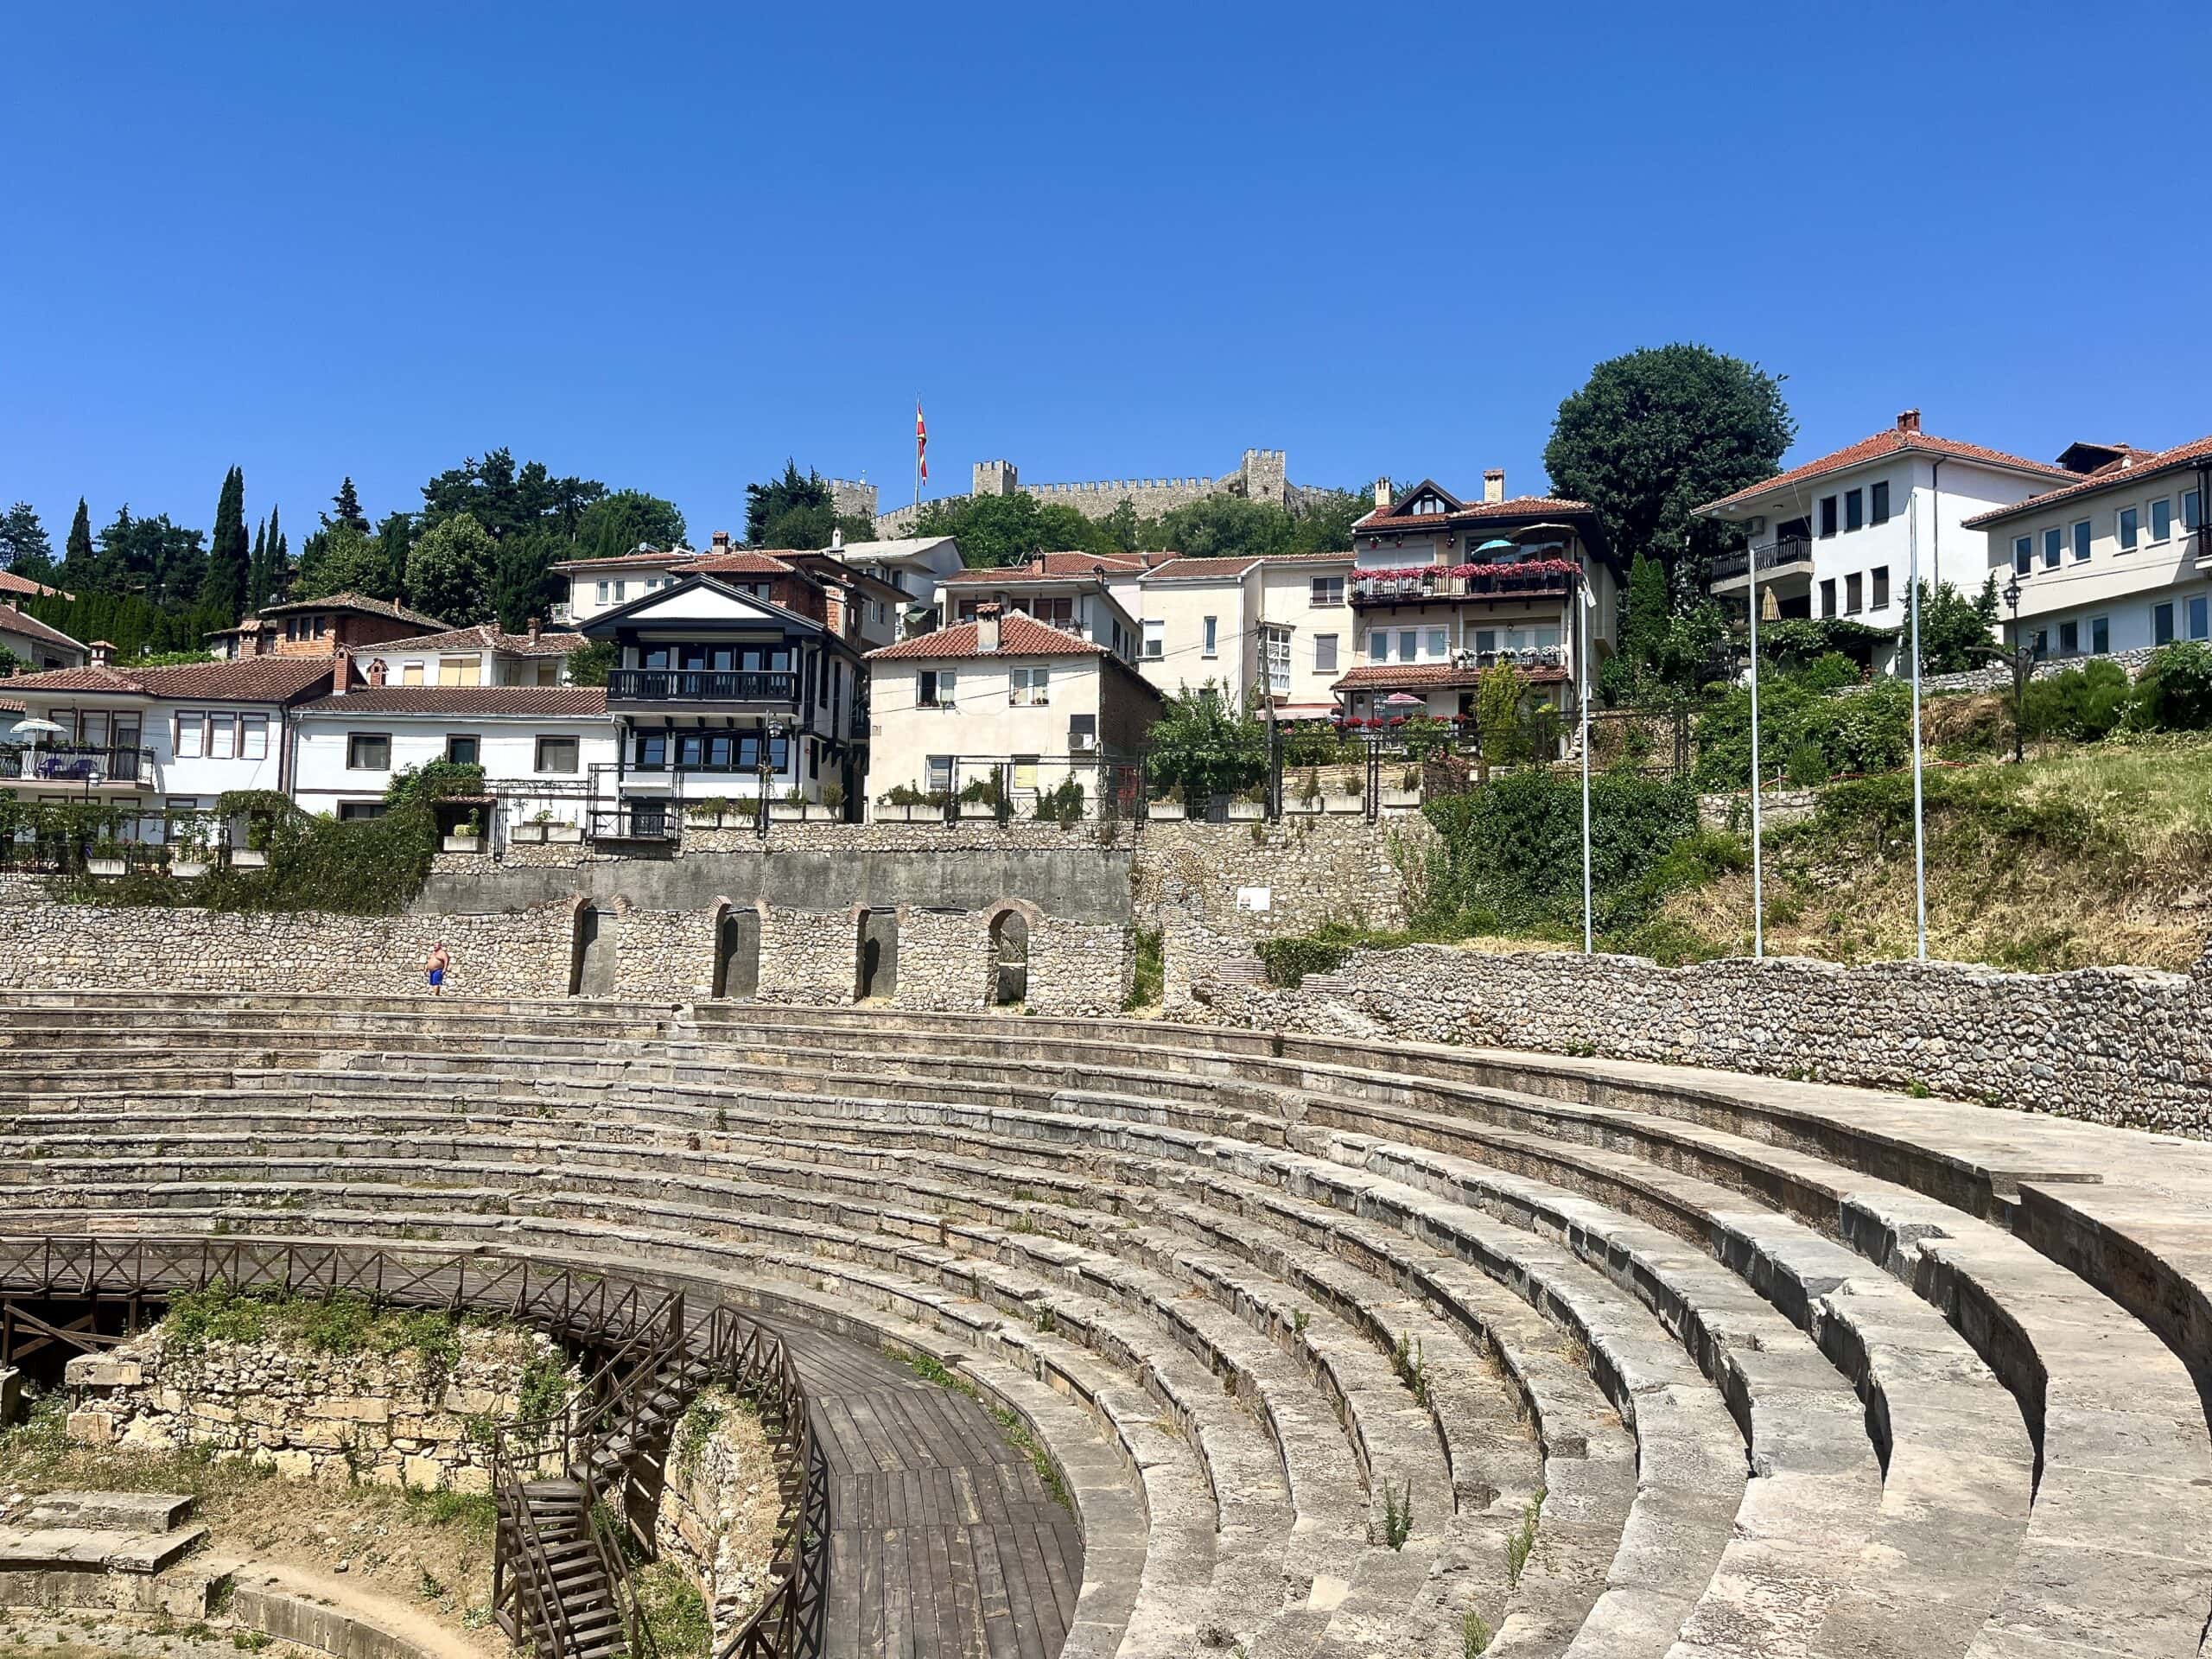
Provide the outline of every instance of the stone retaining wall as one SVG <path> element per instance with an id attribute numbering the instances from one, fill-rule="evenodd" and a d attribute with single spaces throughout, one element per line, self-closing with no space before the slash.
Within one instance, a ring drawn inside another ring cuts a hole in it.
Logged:
<path id="1" fill-rule="evenodd" d="M 1938 1096 L 2212 1139 L 2212 957 L 2189 976 L 2126 967 L 2033 976 L 1952 963 L 1888 962 L 1851 967 L 1800 958 L 1726 959 L 1667 969 L 1643 958 L 1551 951 L 1487 953 L 1433 945 L 1354 953 L 1338 973 L 1311 976 L 1297 991 L 1253 982 L 1250 944 L 1176 916 L 1166 929 L 1168 1015 L 1257 1027 L 1651 1060 L 1892 1089 L 1923 1087 Z"/>
<path id="2" fill-rule="evenodd" d="M 220 1459 L 245 1458 L 283 1476 L 482 1493 L 489 1491 L 491 1446 L 486 1429 L 517 1415 L 521 1379 L 533 1362 L 559 1356 L 552 1340 L 537 1331 L 461 1326 L 450 1370 L 431 1370 L 416 1351 L 340 1355 L 307 1351 L 279 1341 L 213 1342 L 193 1350 L 175 1344 L 159 1325 L 106 1354 L 72 1359 L 64 1373 L 73 1399 L 66 1431 L 73 1443 L 166 1452 L 190 1446 Z M 564 1394 L 582 1380 L 564 1363 Z"/>
<path id="3" fill-rule="evenodd" d="M 1217 933 L 1251 938 L 1307 932 L 1331 920 L 1389 930 L 1404 925 L 1413 889 L 1438 835 L 1424 816 L 1414 814 L 1370 823 L 1363 817 L 1289 817 L 1280 824 L 1148 824 L 1139 841 L 1134 874 L 1138 919 L 1154 925 L 1171 910 L 1198 917 Z"/>
<path id="4" fill-rule="evenodd" d="M 712 1631 L 711 1651 L 718 1652 L 759 1605 L 768 1588 L 774 1537 L 783 1507 L 771 1445 L 753 1411 L 718 1389 L 702 1395 L 679 1425 L 666 1463 L 666 1479 L 655 1525 L 655 1540 L 661 1560 L 675 1562 L 698 1588 L 708 1609 Z"/>

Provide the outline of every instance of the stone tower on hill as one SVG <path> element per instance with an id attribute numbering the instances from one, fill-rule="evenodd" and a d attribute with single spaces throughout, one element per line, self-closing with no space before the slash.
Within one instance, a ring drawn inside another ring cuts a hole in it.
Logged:
<path id="1" fill-rule="evenodd" d="M 1002 495 L 1026 491 L 1043 504 L 1068 505 L 1090 518 L 1103 518 L 1127 499 L 1140 516 L 1149 517 L 1216 495 L 1233 495 L 1275 503 L 1295 513 L 1302 504 L 1303 488 L 1288 481 L 1284 450 L 1247 448 L 1236 470 L 1217 477 L 1148 478 L 1067 483 L 1023 483 L 1014 461 L 1004 460 L 979 461 L 972 467 L 970 496 Z M 905 535 L 918 514 L 911 504 L 876 516 L 877 534 L 887 538 Z M 873 505 L 873 486 L 839 486 L 840 512 L 844 512 L 845 488 L 867 489 Z"/>

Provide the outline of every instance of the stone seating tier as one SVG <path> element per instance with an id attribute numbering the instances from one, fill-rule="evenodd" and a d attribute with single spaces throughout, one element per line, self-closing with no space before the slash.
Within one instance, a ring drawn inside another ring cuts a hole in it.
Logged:
<path id="1" fill-rule="evenodd" d="M 1066 1434 L 1103 1433 L 1147 1516 L 1127 1618 L 1082 1633 L 1100 1651 L 1190 1651 L 1197 1631 L 1261 1652 L 1440 1651 L 1478 1618 L 1502 1653 L 2196 1652 L 2212 1589 L 2202 1548 L 2212 1449 L 2186 1353 L 2197 1283 L 2149 1184 L 2094 1194 L 2110 1262 L 2158 1262 L 2166 1287 L 2103 1286 L 2061 1239 L 2088 1160 L 2126 1174 L 2150 1136 L 2047 1142 L 2005 1125 L 1946 1125 L 1927 1104 L 1681 1073 L 1671 1095 L 1652 1070 L 1148 1026 L 929 1018 L 800 1009 L 421 1006 L 143 996 L 59 1053 L 79 1014 L 51 997 L 0 1005 L 0 1178 L 12 1183 L 10 1226 L 404 1236 L 661 1262 L 812 1317 L 928 1340 L 1044 1381 L 1081 1406 Z"/>

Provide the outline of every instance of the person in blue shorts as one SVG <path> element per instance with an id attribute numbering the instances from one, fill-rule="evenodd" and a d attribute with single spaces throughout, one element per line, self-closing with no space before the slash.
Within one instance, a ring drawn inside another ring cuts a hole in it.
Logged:
<path id="1" fill-rule="evenodd" d="M 450 963 L 450 957 L 445 946 L 441 943 L 435 944 L 426 963 L 428 982 L 434 995 L 442 995 L 444 977 Z"/>

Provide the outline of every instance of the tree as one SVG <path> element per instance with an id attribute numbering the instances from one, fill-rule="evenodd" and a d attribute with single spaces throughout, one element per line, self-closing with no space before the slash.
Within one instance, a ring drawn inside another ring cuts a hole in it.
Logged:
<path id="1" fill-rule="evenodd" d="M 1478 741 L 1478 766 L 1482 777 L 1486 782 L 1492 765 L 1512 766 L 1529 758 L 1526 734 L 1522 731 L 1519 712 L 1524 690 L 1519 675 L 1510 664 L 1500 661 L 1479 674 L 1476 696 L 1476 727 Z"/>
<path id="2" fill-rule="evenodd" d="M 94 568 L 96 559 L 86 501 L 80 497 L 66 542 L 64 573 L 73 579 L 91 575 Z"/>
<path id="3" fill-rule="evenodd" d="M 864 515 L 838 515 L 830 483 L 811 469 L 803 475 L 790 459 L 780 478 L 747 486 L 747 544 L 752 547 L 817 550 L 831 546 L 834 532 L 842 531 L 848 543 L 874 539 L 874 523 Z"/>
<path id="4" fill-rule="evenodd" d="M 1925 675 L 1960 672 L 1987 663 L 1991 657 L 1999 605 L 1994 573 L 1991 573 L 1978 600 L 1969 601 L 1948 582 L 1939 582 L 1932 592 L 1924 579 L 1919 585 L 1920 603 L 1919 632 L 1921 671 Z"/>
<path id="5" fill-rule="evenodd" d="M 26 666 L 22 659 L 4 645 L 0 645 L 0 678 L 5 678 L 22 671 Z"/>
<path id="6" fill-rule="evenodd" d="M 1294 524 L 1287 512 L 1274 505 L 1229 495 L 1213 495 L 1172 510 L 1160 516 L 1150 545 L 1197 557 L 1249 557 L 1289 550 Z"/>
<path id="7" fill-rule="evenodd" d="M 362 511 L 353 482 L 349 475 L 343 477 L 339 492 L 334 498 L 334 513 L 324 515 L 325 526 L 338 524 L 348 525 L 365 535 L 371 529 L 371 524 Z"/>
<path id="8" fill-rule="evenodd" d="M 566 658 L 570 683 L 585 687 L 606 686 L 610 672 L 620 664 L 620 648 L 613 640 L 594 640 L 570 652 Z"/>
<path id="9" fill-rule="evenodd" d="M 244 487 L 242 469 L 234 466 L 226 474 L 219 494 L 212 540 L 198 594 L 199 602 L 206 607 L 224 612 L 235 622 L 245 607 L 251 588 L 251 554 L 244 525 Z"/>
<path id="10" fill-rule="evenodd" d="M 311 599 L 342 593 L 355 593 L 385 600 L 397 599 L 399 590 L 398 575 L 389 565 L 384 543 L 347 521 L 334 520 L 328 527 L 308 537 L 291 591 L 293 598 Z"/>
<path id="11" fill-rule="evenodd" d="M 1045 506 L 1024 491 L 1010 494 L 948 499 L 926 505 L 910 533 L 918 536 L 953 536 L 958 539 L 963 562 L 970 567 L 995 567 L 1019 563 L 1035 552 L 1071 550 L 1111 556 L 1122 550 L 1105 524 L 1086 518 L 1074 508 L 1058 504 Z"/>
<path id="12" fill-rule="evenodd" d="M 270 577 L 270 602 L 280 601 L 289 594 L 294 575 L 286 537 L 281 529 L 279 509 L 273 505 L 268 523 L 268 540 L 267 553 Z"/>
<path id="13" fill-rule="evenodd" d="M 1796 429 L 1781 393 L 1781 380 L 1752 364 L 1689 343 L 1637 351 L 1598 364 L 1583 387 L 1561 403 L 1543 461 L 1554 492 L 1593 505 L 1617 552 L 1660 560 L 1678 599 L 1703 593 L 1711 557 L 1729 544 L 1737 532 L 1692 515 L 1695 507 L 1773 475 Z"/>
<path id="14" fill-rule="evenodd" d="M 543 617 L 554 597 L 556 582 L 550 568 L 567 546 L 556 531 L 549 527 L 524 534 L 511 536 L 498 544 L 489 592 L 489 606 L 501 628 L 511 632 L 522 632 L 531 619 Z"/>
<path id="15" fill-rule="evenodd" d="M 1200 687 L 1168 698 L 1162 716 L 1149 728 L 1147 772 L 1156 780 L 1182 788 L 1186 803 L 1201 808 L 1214 796 L 1242 790 L 1262 779 L 1268 768 L 1268 740 L 1263 724 L 1249 711 L 1233 709 L 1224 690 L 1211 680 Z"/>
<path id="16" fill-rule="evenodd" d="M 501 448 L 438 474 L 423 486 L 422 528 L 426 529 L 466 512 L 494 541 L 550 519 L 564 537 L 574 539 L 584 510 L 607 493 L 603 483 L 572 477 L 555 477 L 542 462 L 531 461 L 518 468 L 510 449 Z"/>
<path id="17" fill-rule="evenodd" d="M 1665 645 L 1672 610 L 1665 570 L 1658 562 L 1640 550 L 1633 556 L 1629 576 L 1619 640 L 1619 658 L 1637 671 L 1656 672 L 1659 657 Z"/>
<path id="18" fill-rule="evenodd" d="M 645 544 L 661 551 L 686 545 L 687 528 L 683 516 L 673 503 L 639 491 L 623 490 L 612 493 L 584 507 L 577 523 L 572 558 L 601 558 L 620 556 Z"/>
<path id="19" fill-rule="evenodd" d="M 385 569 L 391 573 L 391 579 L 400 591 L 396 596 L 406 599 L 405 584 L 413 537 L 414 522 L 410 515 L 400 511 L 387 515 L 378 527 L 377 532 Z"/>
<path id="20" fill-rule="evenodd" d="M 270 585 L 267 551 L 267 520 L 258 521 L 249 559 L 249 574 L 246 607 L 249 612 L 257 612 L 270 601 Z"/>
<path id="21" fill-rule="evenodd" d="M 1295 553 L 1347 551 L 1353 548 L 1351 525 L 1374 508 L 1375 501 L 1372 486 L 1356 491 L 1332 490 L 1306 492 L 1300 514 L 1294 519 L 1288 550 Z"/>
<path id="22" fill-rule="evenodd" d="M 27 579 L 43 581 L 53 574 L 54 565 L 50 542 L 35 511 L 29 503 L 16 502 L 0 519 L 0 569 Z"/>
<path id="23" fill-rule="evenodd" d="M 126 504 L 119 509 L 116 519 L 100 532 L 98 553 L 91 566 L 92 579 L 83 586 L 92 591 L 111 594 L 140 594 L 159 606 L 191 607 L 196 602 L 207 566 L 201 531 L 173 524 L 164 514 L 150 518 L 133 518 Z"/>
<path id="24" fill-rule="evenodd" d="M 434 524 L 412 543 L 406 578 L 406 588 L 413 606 L 455 626 L 467 626 L 489 618 L 495 549 L 492 537 L 470 513 L 461 512 Z"/>

